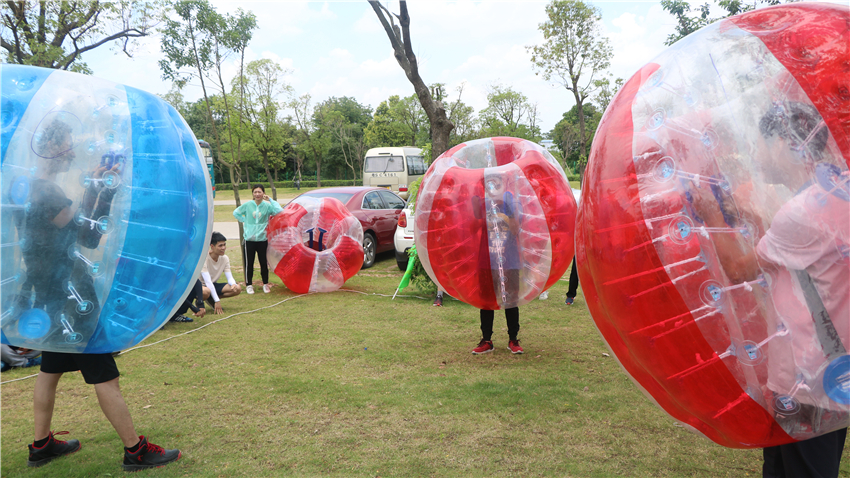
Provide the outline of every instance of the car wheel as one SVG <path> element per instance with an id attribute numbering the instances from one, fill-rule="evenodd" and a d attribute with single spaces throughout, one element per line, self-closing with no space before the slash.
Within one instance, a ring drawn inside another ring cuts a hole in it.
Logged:
<path id="1" fill-rule="evenodd" d="M 363 246 L 364 252 L 364 261 L 362 267 L 362 269 L 370 268 L 374 265 L 375 261 L 377 245 L 376 240 L 374 236 L 370 231 L 364 234 Z"/>
<path id="2" fill-rule="evenodd" d="M 397 259 L 397 264 L 399 268 L 402 272 L 406 272 L 408 263 L 407 261 L 398 261 Z"/>

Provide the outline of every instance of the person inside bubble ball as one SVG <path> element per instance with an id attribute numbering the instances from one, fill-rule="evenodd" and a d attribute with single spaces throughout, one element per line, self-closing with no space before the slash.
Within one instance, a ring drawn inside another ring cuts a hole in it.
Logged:
<path id="1" fill-rule="evenodd" d="M 520 328 L 518 307 L 509 305 L 516 304 L 519 296 L 520 278 L 519 273 L 520 265 L 518 235 L 521 213 L 519 205 L 512 193 L 506 190 L 502 176 L 485 177 L 485 198 L 473 197 L 474 209 L 479 214 L 484 214 L 487 226 L 486 234 L 481 234 L 481 244 L 479 250 L 479 270 L 490 270 L 491 281 L 487 281 L 485 273 L 480 276 L 481 290 L 492 289 L 498 302 L 504 306 L 509 338 L 508 349 L 514 354 L 520 354 L 524 352 L 517 337 Z M 492 337 L 495 311 L 481 309 L 479 313 L 482 337 L 478 345 L 472 350 L 472 354 L 477 355 L 492 352 L 494 348 Z"/>
<path id="2" fill-rule="evenodd" d="M 238 296 L 241 292 L 241 287 L 232 276 L 229 258 L 226 254 L 226 239 L 224 235 L 218 232 L 212 232 L 209 252 L 205 259 L 201 275 L 204 283 L 203 290 L 203 298 L 213 305 L 214 314 L 224 314 L 220 299 Z M 218 282 L 222 275 L 226 276 L 227 284 Z"/>
<path id="3" fill-rule="evenodd" d="M 57 118 L 47 123 L 33 142 L 33 150 L 38 158 L 38 177 L 30 183 L 30 203 L 23 226 L 22 235 L 27 244 L 23 254 L 28 280 L 24 288 L 31 287 L 35 292 L 34 308 L 44 309 L 51 318 L 64 313 L 75 319 L 65 286 L 71 281 L 80 294 L 92 298 L 98 308 L 91 277 L 85 272 L 83 262 L 70 259 L 68 249 L 77 244 L 90 249 L 97 247 L 101 234 L 92 227 L 78 226 L 73 219 L 79 211 L 87 217 L 101 217 L 109 214 L 114 190 L 102 187 L 100 181 L 90 181 L 81 204 L 78 209 L 56 181 L 58 175 L 68 172 L 75 158 L 73 128 L 66 122 Z M 28 466 L 36 467 L 44 465 L 56 458 L 76 452 L 82 448 L 78 440 L 58 441 L 51 430 L 57 386 L 63 373 L 80 370 L 86 382 L 94 386 L 100 407 L 124 444 L 123 468 L 130 471 L 166 465 L 180 458 L 180 450 L 165 450 L 137 434 L 119 386 L 119 371 L 111 354 L 75 354 L 44 351 L 42 355 L 41 369 L 36 379 L 33 395 L 34 421 L 34 442 L 29 445 Z M 103 177 L 108 168 L 100 166 L 92 175 L 96 179 Z M 84 329 L 83 319 L 77 315 L 76 328 Z M 116 164 L 112 171 L 120 173 L 121 164 Z"/>
<path id="4" fill-rule="evenodd" d="M 770 354 L 768 366 L 769 399 L 783 399 L 794 394 L 800 403 L 791 402 L 799 411 L 787 417 L 777 410 L 776 419 L 793 437 L 797 431 L 809 436 L 820 427 L 832 427 L 847 423 L 847 411 L 809 397 L 800 391 L 810 386 L 799 377 L 815 376 L 837 356 L 845 355 L 850 342 L 850 271 L 846 259 L 847 242 L 850 237 L 850 198 L 847 194 L 847 169 L 825 151 L 829 138 L 829 131 L 817 110 L 808 103 L 787 102 L 774 104 L 759 122 L 762 157 L 758 158 L 766 182 L 787 187 L 795 195 L 780 207 L 754 248 L 730 234 L 719 234 L 712 236 L 720 264 L 730 281 L 736 284 L 754 280 L 766 272 L 776 279 L 771 291 L 775 308 L 783 314 L 781 328 L 790 331 L 790 347 L 775 339 L 768 343 Z M 846 427 L 810 439 L 764 449 L 763 477 L 837 477 L 847 431 Z M 698 188 L 691 188 L 694 209 L 708 227 L 736 227 L 735 222 L 755 219 L 753 213 L 733 204 L 730 197 L 716 187 L 712 194 Z M 794 290 L 800 290 L 805 302 L 794 299 Z M 795 375 L 794 370 L 805 370 Z"/>
<path id="5" fill-rule="evenodd" d="M 268 243 L 266 231 L 270 217 L 284 210 L 278 202 L 271 199 L 265 192 L 264 186 L 260 184 L 255 184 L 252 189 L 253 201 L 242 203 L 233 213 L 234 217 L 240 222 L 244 223 L 244 232 L 245 250 L 247 257 L 246 282 L 246 291 L 249 295 L 254 293 L 253 284 L 253 276 L 255 255 L 259 256 L 260 267 L 264 293 L 268 293 L 272 290 L 269 281 L 269 272 L 267 256 Z"/>

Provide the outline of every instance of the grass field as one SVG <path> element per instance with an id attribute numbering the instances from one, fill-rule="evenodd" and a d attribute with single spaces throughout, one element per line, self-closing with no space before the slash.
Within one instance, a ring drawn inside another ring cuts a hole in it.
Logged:
<path id="1" fill-rule="evenodd" d="M 547 301 L 536 301 L 522 308 L 520 338 L 527 353 L 515 357 L 508 352 L 503 314 L 497 313 L 494 353 L 476 357 L 468 353 L 480 338 L 477 310 L 451 299 L 441 308 L 432 307 L 430 298 L 402 297 L 390 300 L 400 277 L 392 253 L 381 255 L 375 266 L 358 274 L 336 293 L 294 296 L 274 277 L 272 294 L 244 295 L 224 301 L 225 316 L 209 315 L 190 324 L 168 324 L 142 344 L 152 346 L 126 351 L 116 359 L 122 374 L 121 385 L 139 433 L 149 435 L 154 443 L 183 450 L 183 459 L 165 468 L 143 472 L 149 477 L 276 477 L 280 476 L 391 477 L 547 476 L 730 477 L 760 476 L 761 451 L 726 449 L 685 430 L 645 398 L 624 374 L 596 332 L 580 294 L 574 306 L 563 305 L 566 281 L 555 284 Z M 82 440 L 82 451 L 33 471 L 26 468 L 26 444 L 32 440 L 32 378 L 2 384 L 2 477 L 121 477 L 122 443 L 99 409 L 94 391 L 74 372 L 60 382 L 52 429 L 72 431 L 68 437 Z M 27 376 L 32 369 L 18 369 L 1 374 L 3 382 Z M 236 246 L 228 251 L 234 264 L 240 263 Z M 842 476 L 850 475 L 850 460 L 845 456 Z"/>

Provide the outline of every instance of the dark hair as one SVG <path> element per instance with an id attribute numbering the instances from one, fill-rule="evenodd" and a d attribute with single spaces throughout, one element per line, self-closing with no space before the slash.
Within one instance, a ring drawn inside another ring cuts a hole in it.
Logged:
<path id="1" fill-rule="evenodd" d="M 34 152 L 39 156 L 48 159 L 55 159 L 68 151 L 57 151 L 53 150 L 62 144 L 61 142 L 72 135 L 72 130 L 71 126 L 55 117 L 46 127 L 42 129 L 41 133 L 38 137 L 34 146 Z"/>
<path id="2" fill-rule="evenodd" d="M 785 103 L 775 103 L 761 119 L 759 123 L 759 130 L 766 139 L 775 135 L 790 142 L 793 149 L 810 160 L 818 159 L 828 143 L 829 131 L 817 109 L 811 105 L 797 102 L 789 102 Z"/>
<path id="3" fill-rule="evenodd" d="M 258 188 L 260 188 L 265 194 L 265 190 L 263 185 L 261 184 L 256 184 L 254 185 L 253 186 L 251 190 L 253 190 L 252 191 Z"/>
<path id="4" fill-rule="evenodd" d="M 222 233 L 218 232 L 213 232 L 211 236 L 210 245 L 214 245 L 220 242 L 225 242 L 226 238 Z"/>

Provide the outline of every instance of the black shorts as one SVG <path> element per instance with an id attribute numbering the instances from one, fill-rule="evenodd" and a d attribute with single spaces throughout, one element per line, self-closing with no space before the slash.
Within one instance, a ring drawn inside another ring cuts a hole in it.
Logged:
<path id="1" fill-rule="evenodd" d="M 213 283 L 217 295 L 220 300 L 222 299 L 223 292 L 223 288 L 228 284 L 224 283 L 221 283 L 215 282 Z"/>
<path id="2" fill-rule="evenodd" d="M 120 374 L 112 354 L 83 354 L 61 353 L 45 351 L 42 355 L 41 371 L 47 373 L 59 373 L 70 372 L 80 370 L 86 383 L 94 385 L 107 382 L 119 377 Z"/>

